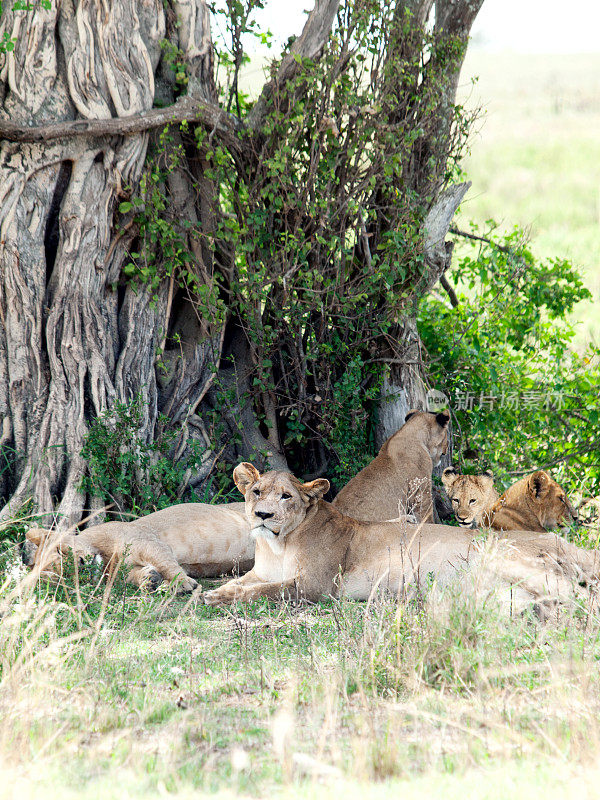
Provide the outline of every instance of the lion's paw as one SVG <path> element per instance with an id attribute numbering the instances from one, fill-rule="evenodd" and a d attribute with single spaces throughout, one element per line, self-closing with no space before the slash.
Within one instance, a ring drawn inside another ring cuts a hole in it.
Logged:
<path id="1" fill-rule="evenodd" d="M 139 584 L 140 588 L 145 592 L 154 593 L 163 582 L 163 576 L 156 570 L 152 568 L 146 568 L 143 573 L 143 577 Z"/>
<path id="2" fill-rule="evenodd" d="M 186 577 L 186 579 L 182 580 L 177 589 L 177 593 L 186 594 L 194 592 L 199 586 L 198 582 L 194 579 L 190 577 Z"/>
<path id="3" fill-rule="evenodd" d="M 153 569 L 148 574 L 145 585 L 147 591 L 151 592 L 155 592 L 163 582 L 163 577 L 158 571 Z"/>
<path id="4" fill-rule="evenodd" d="M 205 593 L 204 598 L 205 604 L 214 606 L 225 605 L 233 602 L 241 596 L 242 591 L 236 587 L 231 587 L 223 586 Z"/>

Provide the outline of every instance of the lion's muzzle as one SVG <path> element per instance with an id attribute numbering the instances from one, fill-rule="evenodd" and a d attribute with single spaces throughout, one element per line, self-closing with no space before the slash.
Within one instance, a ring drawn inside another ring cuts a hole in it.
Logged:
<path id="1" fill-rule="evenodd" d="M 265 536 L 268 538 L 272 536 L 278 537 L 280 532 L 279 530 L 276 531 L 263 524 L 255 526 L 251 530 L 251 535 L 255 538 L 259 536 Z"/>

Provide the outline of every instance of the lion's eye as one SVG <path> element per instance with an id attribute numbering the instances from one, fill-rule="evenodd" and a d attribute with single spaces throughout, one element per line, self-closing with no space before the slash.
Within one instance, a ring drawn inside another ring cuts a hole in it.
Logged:
<path id="1" fill-rule="evenodd" d="M 453 498 L 452 501 L 453 503 L 458 505 L 459 500 L 457 498 Z"/>
<path id="2" fill-rule="evenodd" d="M 253 490 L 253 494 L 256 496 L 260 496 L 260 489 L 257 488 Z"/>
<path id="3" fill-rule="evenodd" d="M 470 504 L 472 504 L 476 502 L 476 501 L 474 498 L 470 500 L 469 503 Z"/>
<path id="4" fill-rule="evenodd" d="M 291 494 L 287 493 L 282 493 L 281 498 L 281 499 L 286 500 L 291 498 Z"/>

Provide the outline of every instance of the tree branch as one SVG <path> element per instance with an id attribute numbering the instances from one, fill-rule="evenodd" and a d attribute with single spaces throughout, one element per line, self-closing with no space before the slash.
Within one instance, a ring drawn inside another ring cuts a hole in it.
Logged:
<path id="1" fill-rule="evenodd" d="M 474 234 L 464 231 L 453 225 L 449 228 L 449 232 L 455 235 L 475 241 L 479 241 L 490 245 L 501 252 L 508 254 L 514 254 L 514 252 L 511 248 L 493 241 L 491 238 Z"/>
<path id="2" fill-rule="evenodd" d="M 483 3 L 483 0 L 435 0 L 435 28 L 436 32 L 443 32 L 446 34 L 459 37 L 462 41 L 467 42 L 472 25 Z"/>
<path id="3" fill-rule="evenodd" d="M 518 254 L 514 249 L 509 246 L 500 244 L 487 237 L 474 234 L 462 230 L 452 225 L 448 231 L 456 236 L 460 236 L 470 240 L 477 241 L 488 244 L 496 250 L 510 256 L 515 261 L 520 265 L 521 271 L 528 270 L 531 266 L 524 257 Z M 518 272 L 514 271 L 511 278 L 516 276 Z"/>
<path id="4" fill-rule="evenodd" d="M 459 301 L 457 296 L 453 288 L 444 274 L 440 278 L 440 283 L 446 292 L 449 298 L 451 304 L 454 308 L 458 307 Z"/>
<path id="5" fill-rule="evenodd" d="M 427 214 L 424 225 L 425 234 L 424 251 L 428 262 L 433 266 L 445 264 L 446 256 L 446 244 L 445 239 L 451 225 L 452 220 L 462 200 L 472 184 L 468 181 L 450 186 L 441 193 Z"/>
<path id="6" fill-rule="evenodd" d="M 266 116 L 269 102 L 277 88 L 281 86 L 294 77 L 299 67 L 298 61 L 308 58 L 317 58 L 323 49 L 327 41 L 341 0 L 315 0 L 315 6 L 309 15 L 301 34 L 292 44 L 289 51 L 283 58 L 275 76 L 264 87 L 256 103 L 248 116 L 248 126 L 255 131 L 260 129 Z"/>
<path id="7" fill-rule="evenodd" d="M 86 136 L 106 136 L 135 134 L 155 128 L 186 121 L 204 124 L 208 128 L 217 133 L 230 150 L 240 153 L 243 149 L 242 142 L 238 134 L 244 130 L 243 123 L 217 106 L 201 99 L 186 96 L 179 99 L 172 105 L 166 108 L 148 110 L 126 117 L 86 120 L 76 120 L 64 121 L 36 127 L 24 127 L 7 120 L 0 120 L 0 139 L 16 142 L 45 142 L 56 139 Z"/>
<path id="8" fill-rule="evenodd" d="M 463 198 L 470 187 L 472 182 L 466 182 L 450 186 L 441 193 L 429 211 L 424 222 L 424 253 L 428 270 L 423 277 L 423 282 L 419 287 L 420 292 L 428 292 L 442 276 L 446 269 L 450 266 L 453 246 L 452 242 L 445 242 L 454 215 Z"/>

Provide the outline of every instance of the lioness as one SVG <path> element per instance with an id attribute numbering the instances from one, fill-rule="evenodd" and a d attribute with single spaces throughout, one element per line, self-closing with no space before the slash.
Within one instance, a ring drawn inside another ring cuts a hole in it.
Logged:
<path id="1" fill-rule="evenodd" d="M 378 585 L 397 593 L 426 581 L 432 573 L 440 585 L 456 579 L 457 571 L 481 560 L 482 549 L 473 534 L 452 527 L 428 524 L 412 525 L 400 520 L 374 523 L 360 522 L 342 514 L 322 498 L 330 486 L 325 478 L 303 483 L 289 473 L 273 471 L 262 475 L 250 463 L 241 463 L 234 471 L 234 481 L 245 497 L 246 512 L 256 541 L 255 566 L 249 573 L 205 594 L 206 603 L 213 605 L 252 600 L 260 597 L 275 598 L 285 595 L 316 601 L 325 596 L 342 596 L 365 601 Z M 588 584 L 597 574 L 597 553 L 583 550 L 550 534 L 521 533 L 515 539 L 506 537 L 491 563 L 491 577 L 511 592 L 518 607 L 530 602 L 571 596 L 574 584 Z"/>
<path id="2" fill-rule="evenodd" d="M 442 482 L 452 502 L 457 520 L 461 527 L 487 526 L 497 530 L 524 530 L 540 532 L 567 526 L 577 521 L 577 514 L 560 485 L 545 471 L 539 470 L 519 480 L 500 496 L 494 488 L 492 472 L 486 472 L 480 475 L 461 475 L 451 467 L 443 471 Z"/>
<path id="3" fill-rule="evenodd" d="M 447 451 L 449 414 L 413 411 L 407 414 L 404 425 L 384 443 L 375 459 L 353 478 L 339 493 L 333 501 L 333 506 L 339 511 L 356 519 L 368 521 L 379 521 L 397 517 L 399 505 L 406 514 L 413 515 L 420 521 L 433 521 L 433 507 L 431 481 L 433 469 Z"/>
<path id="4" fill-rule="evenodd" d="M 213 577 L 236 570 L 242 572 L 252 567 L 255 546 L 242 502 L 223 505 L 183 504 L 151 514 L 128 523 L 105 523 L 75 535 L 61 537 L 48 531 L 34 529 L 28 533 L 24 561 L 30 566 L 36 565 L 43 577 L 54 579 L 60 574 L 60 556 L 71 550 L 99 554 L 106 563 L 114 563 L 129 546 L 130 553 L 125 562 L 131 567 L 130 580 L 139 585 L 156 586 L 163 576 L 167 581 L 178 575 L 184 587 L 192 585 L 181 576 L 183 572 L 192 577 Z M 384 444 L 378 456 L 344 488 L 333 503 L 339 510 L 358 518 L 375 520 L 397 517 L 399 502 L 410 510 L 416 505 L 418 519 L 426 517 L 431 508 L 431 470 L 447 447 L 447 415 L 413 411 L 407 415 L 405 425 Z M 43 550 L 37 547 L 43 542 Z"/>
<path id="5" fill-rule="evenodd" d="M 236 566 L 242 572 L 251 568 L 254 557 L 254 543 L 250 536 L 243 503 L 233 503 L 221 506 L 197 503 L 189 503 L 166 508 L 130 522 L 110 522 L 89 528 L 77 535 L 60 533 L 39 529 L 31 529 L 27 532 L 23 560 L 43 577 L 50 580 L 57 580 L 62 574 L 62 558 L 72 552 L 81 559 L 87 556 L 100 556 L 106 569 L 112 570 L 123 558 L 129 570 L 128 580 L 141 587 L 154 589 L 164 580 L 177 582 L 181 591 L 192 591 L 197 585 L 194 578 L 217 575 L 232 571 Z"/>

